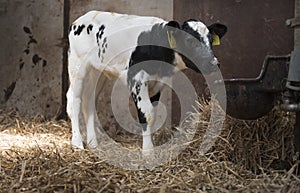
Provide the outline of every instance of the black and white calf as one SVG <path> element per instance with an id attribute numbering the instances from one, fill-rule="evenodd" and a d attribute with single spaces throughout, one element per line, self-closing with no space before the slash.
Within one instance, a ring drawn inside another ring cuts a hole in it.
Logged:
<path id="1" fill-rule="evenodd" d="M 207 27 L 202 22 L 193 19 L 186 21 L 181 25 L 175 21 L 168 22 L 156 17 L 145 17 L 97 11 L 91 11 L 76 20 L 70 27 L 69 40 L 70 47 L 69 56 L 69 68 L 70 86 L 67 95 L 68 102 L 67 107 L 67 111 L 72 123 L 72 146 L 78 148 L 83 148 L 82 137 L 80 133 L 80 128 L 79 117 L 82 112 L 84 119 L 88 145 L 91 149 L 98 145 L 95 129 L 95 119 L 96 115 L 95 108 L 95 91 L 98 79 L 100 74 L 100 85 L 104 75 L 110 79 L 119 77 L 127 84 L 137 108 L 139 120 L 142 126 L 143 132 L 143 143 L 142 148 L 143 154 L 149 154 L 153 148 L 153 144 L 151 138 L 151 131 L 154 120 L 154 115 L 152 102 L 159 100 L 161 90 L 163 85 L 149 82 L 149 80 L 157 80 L 172 76 L 178 70 L 186 68 L 190 68 L 196 71 L 208 74 L 214 71 L 218 68 L 218 61 L 214 55 L 211 46 L 219 43 L 219 39 L 226 33 L 227 29 L 224 25 L 217 23 Z M 166 68 L 162 64 L 171 65 L 175 68 Z M 154 61 L 160 61 L 159 65 Z"/>

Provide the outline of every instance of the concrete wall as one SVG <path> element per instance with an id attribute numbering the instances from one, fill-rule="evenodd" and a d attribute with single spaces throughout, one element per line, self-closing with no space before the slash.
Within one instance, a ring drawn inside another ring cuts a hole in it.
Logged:
<path id="1" fill-rule="evenodd" d="M 33 0 L 29 1 L 19 0 L 2 0 L 0 3 L 0 21 L 1 25 L 0 32 L 0 88 L 0 107 L 11 107 L 16 108 L 24 113 L 33 114 L 41 113 L 47 116 L 54 116 L 60 111 L 61 95 L 61 80 L 62 48 L 57 46 L 60 42 L 62 36 L 63 16 L 63 0 L 50 1 L 46 0 Z"/>

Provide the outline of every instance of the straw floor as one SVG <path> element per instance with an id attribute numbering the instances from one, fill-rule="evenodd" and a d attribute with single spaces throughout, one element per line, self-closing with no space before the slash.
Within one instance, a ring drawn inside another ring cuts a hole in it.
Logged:
<path id="1" fill-rule="evenodd" d="M 0 192 L 162 192 L 292 192 L 300 192 L 300 176 L 296 174 L 299 169 L 299 162 L 293 146 L 293 133 L 294 115 L 280 111 L 275 109 L 266 116 L 258 120 L 252 121 L 242 121 L 227 117 L 221 134 L 218 138 L 215 145 L 204 155 L 199 155 L 199 147 L 209 119 L 212 103 L 201 102 L 200 106 L 201 112 L 193 114 L 193 118 L 200 118 L 200 120 L 192 122 L 190 127 L 197 127 L 197 132 L 192 141 L 185 150 L 180 153 L 177 157 L 152 169 L 131 171 L 116 167 L 102 160 L 89 150 L 81 150 L 75 151 L 70 147 L 71 131 L 70 123 L 65 121 L 46 120 L 42 116 L 30 117 L 22 115 L 12 110 L 0 110 Z M 109 131 L 114 138 L 127 146 L 136 146 L 141 144 L 141 137 L 115 131 Z M 162 143 L 157 140 L 166 140 L 171 135 L 168 131 L 162 132 L 154 138 L 156 144 Z"/>

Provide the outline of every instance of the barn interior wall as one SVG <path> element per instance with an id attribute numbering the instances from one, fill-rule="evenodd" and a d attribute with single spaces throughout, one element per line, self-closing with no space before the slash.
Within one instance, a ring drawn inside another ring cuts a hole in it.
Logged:
<path id="1" fill-rule="evenodd" d="M 206 24 L 209 25 L 215 22 L 220 22 L 228 26 L 228 32 L 221 41 L 221 45 L 214 48 L 216 55 L 221 63 L 221 70 L 225 78 L 252 77 L 258 76 L 262 65 L 266 55 L 285 55 L 290 53 L 293 48 L 293 29 L 285 26 L 285 21 L 290 18 L 294 18 L 294 0 L 277 1 L 271 0 L 254 0 L 250 1 L 242 0 L 234 0 L 230 1 L 218 0 L 187 0 L 183 1 L 179 0 L 174 0 L 174 19 L 181 21 L 190 18 L 197 18 L 201 20 Z"/>
<path id="2" fill-rule="evenodd" d="M 0 21 L 1 25 L 0 32 L 0 54 L 0 107 L 15 108 L 24 113 L 29 114 L 43 114 L 46 116 L 54 116 L 60 111 L 61 95 L 61 72 L 62 48 L 60 45 L 63 32 L 61 28 L 63 24 L 63 0 L 52 1 L 44 0 L 33 0 L 29 1 L 17 0 L 5 0 L 0 2 Z"/>

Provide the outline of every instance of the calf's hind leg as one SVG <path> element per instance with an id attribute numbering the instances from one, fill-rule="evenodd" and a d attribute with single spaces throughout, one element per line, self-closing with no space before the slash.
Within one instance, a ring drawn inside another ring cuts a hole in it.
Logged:
<path id="1" fill-rule="evenodd" d="M 68 70 L 70 82 L 70 85 L 67 94 L 67 113 L 71 120 L 72 130 L 72 139 L 71 141 L 73 148 L 84 148 L 83 146 L 82 137 L 80 131 L 80 124 L 79 120 L 81 115 L 80 114 L 81 110 L 82 96 L 83 80 L 85 76 L 86 72 L 86 66 L 87 65 L 83 64 L 82 60 L 75 55 L 74 55 L 72 51 L 69 56 L 69 63 Z M 80 70 L 78 70 L 80 66 L 81 66 Z"/>
<path id="2" fill-rule="evenodd" d="M 104 80 L 100 79 L 99 78 L 101 72 L 97 70 L 92 67 L 91 68 L 87 74 L 84 84 L 83 90 L 82 103 L 83 113 L 86 125 L 87 133 L 87 144 L 89 148 L 96 148 L 98 144 L 97 137 L 95 129 L 97 129 L 96 126 L 95 121 L 97 121 L 97 115 L 95 103 L 96 96 L 98 96 L 99 92 L 102 90 L 101 85 L 99 89 L 99 85 L 98 87 L 99 91 L 97 91 L 97 86 L 98 78 L 99 80 L 99 84 L 103 84 Z"/>

